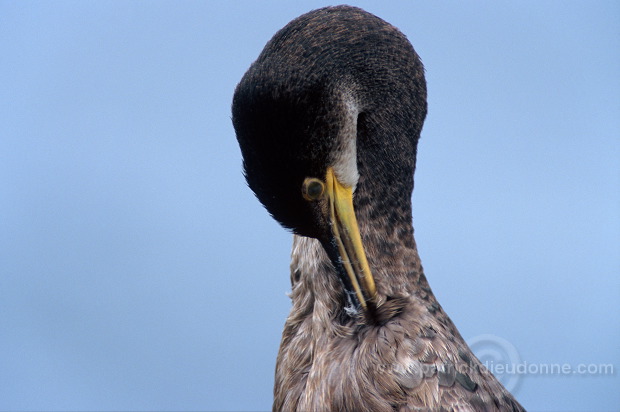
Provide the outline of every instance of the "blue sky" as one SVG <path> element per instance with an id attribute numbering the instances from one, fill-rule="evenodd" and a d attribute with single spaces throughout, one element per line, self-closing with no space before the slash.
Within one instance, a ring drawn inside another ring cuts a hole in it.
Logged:
<path id="1" fill-rule="evenodd" d="M 243 182 L 240 154 L 229 117 L 234 86 L 274 32 L 303 12 L 328 4 L 314 1 L 274 2 L 0 1 L 0 340 L 0 410 L 269 410 L 274 366 L 282 327 L 288 312 L 290 235 L 270 219 Z M 530 410 L 611 410 L 620 407 L 620 97 L 620 5 L 616 2 L 353 2 L 402 29 L 426 64 L 430 110 L 422 135 L 413 201 L 416 239 L 429 282 L 442 305 L 482 359 L 506 352 L 529 370 L 507 377 L 516 397 Z M 543 365 L 569 365 L 570 373 L 541 373 Z M 596 365 L 613 365 L 613 374 L 600 372 Z M 590 373 L 577 372 L 578 365 L 594 366 Z"/>

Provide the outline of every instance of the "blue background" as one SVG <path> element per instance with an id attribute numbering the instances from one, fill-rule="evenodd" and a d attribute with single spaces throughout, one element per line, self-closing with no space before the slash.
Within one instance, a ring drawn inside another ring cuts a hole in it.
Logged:
<path id="1" fill-rule="evenodd" d="M 279 227 L 260 206 L 242 179 L 240 154 L 229 117 L 233 88 L 269 38 L 293 17 L 326 4 L 314 1 L 279 2 L 0 1 L 0 410 L 269 410 L 274 366 L 282 328 L 288 309 L 290 234 Z M 420 144 L 414 196 L 414 227 L 424 267 L 435 294 L 467 340 L 487 333 L 508 341 L 527 364 L 613 364 L 614 374 L 525 374 L 513 393 L 530 410 L 619 410 L 620 398 L 620 2 L 362 2 L 354 3 L 394 24 L 408 36 L 426 65 L 429 94 L 429 113 Z"/>

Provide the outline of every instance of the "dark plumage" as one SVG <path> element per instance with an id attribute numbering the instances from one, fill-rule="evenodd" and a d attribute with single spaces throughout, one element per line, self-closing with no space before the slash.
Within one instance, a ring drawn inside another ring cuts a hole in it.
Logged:
<path id="1" fill-rule="evenodd" d="M 423 65 L 405 35 L 381 19 L 357 8 L 342 6 L 320 9 L 301 16 L 276 33 L 242 79 L 234 93 L 233 121 L 243 157 L 245 173 L 250 188 L 276 220 L 295 233 L 291 264 L 292 300 L 293 306 L 285 326 L 277 362 L 273 410 L 326 411 L 489 410 L 522 410 L 521 406 L 479 362 L 434 297 L 424 275 L 413 236 L 411 202 L 417 145 L 427 108 Z"/>

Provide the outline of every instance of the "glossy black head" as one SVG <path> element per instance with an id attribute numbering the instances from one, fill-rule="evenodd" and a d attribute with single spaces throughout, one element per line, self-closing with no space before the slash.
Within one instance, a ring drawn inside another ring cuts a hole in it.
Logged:
<path id="1" fill-rule="evenodd" d="M 316 237 L 314 220 L 306 217 L 315 214 L 313 210 L 314 205 L 302 197 L 302 183 L 307 176 L 324 179 L 329 155 L 333 145 L 333 129 L 337 126 L 330 121 L 329 97 L 319 84 L 308 84 L 304 79 L 294 78 L 292 73 L 284 73 L 269 67 L 259 67 L 255 64 L 246 75 L 236 90 L 233 107 L 233 120 L 243 157 L 245 176 L 250 187 L 272 216 L 284 226 L 304 235 Z"/>
<path id="2" fill-rule="evenodd" d="M 417 142 L 426 112 L 426 88 L 422 64 L 406 37 L 391 25 L 373 15 L 353 7 L 341 6 L 315 10 L 292 21 L 272 38 L 237 86 L 233 101 L 233 122 L 243 157 L 245 174 L 249 186 L 276 220 L 301 235 L 319 237 L 326 230 L 319 204 L 307 201 L 302 195 L 302 184 L 307 177 L 324 179 L 327 168 L 344 164 L 351 158 L 355 172 L 344 178 L 345 182 L 355 173 L 355 202 L 374 202 L 380 210 L 400 205 L 409 209 Z"/>

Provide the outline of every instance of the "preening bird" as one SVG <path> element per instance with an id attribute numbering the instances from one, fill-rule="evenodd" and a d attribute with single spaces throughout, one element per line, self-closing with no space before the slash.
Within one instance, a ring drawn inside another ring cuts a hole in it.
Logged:
<path id="1" fill-rule="evenodd" d="M 480 364 L 434 296 L 422 269 L 413 234 L 411 204 L 417 144 L 427 111 L 426 88 L 423 65 L 407 38 L 397 29 L 376 16 L 357 8 L 342 6 L 319 9 L 298 17 L 276 33 L 236 87 L 232 107 L 233 123 L 242 153 L 246 182 L 275 220 L 294 233 L 291 266 L 292 308 L 285 325 L 276 366 L 273 411 L 399 411 L 422 410 L 473 411 L 524 410 L 495 377 Z"/>

